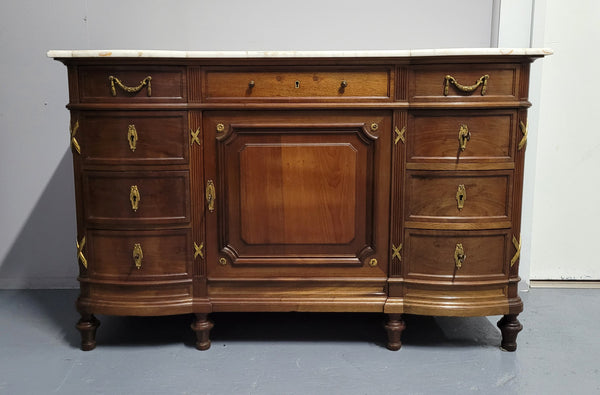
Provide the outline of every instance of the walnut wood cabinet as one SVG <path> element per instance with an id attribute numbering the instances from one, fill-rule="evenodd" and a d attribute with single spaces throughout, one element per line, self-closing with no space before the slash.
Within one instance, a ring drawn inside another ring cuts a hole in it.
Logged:
<path id="1" fill-rule="evenodd" d="M 329 53 L 229 54 L 154 52 L 147 56 L 52 50 L 49 54 L 68 66 L 70 123 L 77 203 L 77 251 L 81 292 L 76 305 L 82 317 L 77 325 L 82 335 L 82 350 L 95 348 L 96 314 L 123 315 L 163 315 L 196 313 L 197 348 L 208 349 L 211 324 L 206 315 L 219 311 L 288 311 L 367 312 L 388 314 L 389 349 L 399 350 L 404 314 L 459 316 L 505 315 L 498 325 L 503 332 L 502 348 L 514 351 L 521 326 L 516 317 L 524 308 L 517 293 L 523 163 L 527 134 L 528 82 L 530 61 L 549 53 L 543 50 L 516 50 L 509 54 L 488 50 L 475 55 L 449 50 L 446 54 L 402 51 L 338 55 Z"/>

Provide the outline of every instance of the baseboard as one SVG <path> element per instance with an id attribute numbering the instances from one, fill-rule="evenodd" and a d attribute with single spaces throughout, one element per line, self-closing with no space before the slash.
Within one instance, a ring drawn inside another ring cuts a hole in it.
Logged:
<path id="1" fill-rule="evenodd" d="M 600 281 L 596 280 L 586 280 L 582 281 L 578 280 L 530 280 L 530 288 L 574 288 L 585 289 L 600 288 Z"/>

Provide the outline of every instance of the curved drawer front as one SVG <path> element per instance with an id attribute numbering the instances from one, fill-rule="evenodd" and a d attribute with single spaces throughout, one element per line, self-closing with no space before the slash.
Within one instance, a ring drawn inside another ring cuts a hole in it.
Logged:
<path id="1" fill-rule="evenodd" d="M 193 249 L 190 240 L 190 233 L 188 229 L 180 229 L 176 230 L 148 231 L 125 231 L 91 230 L 87 233 L 88 272 L 88 276 L 92 279 L 120 283 L 131 281 L 174 281 L 186 279 L 191 275 L 191 258 Z"/>
<path id="2" fill-rule="evenodd" d="M 510 230 L 484 231 L 439 231 L 407 229 L 405 233 L 405 256 L 402 261 L 405 262 L 405 276 L 407 280 L 443 282 L 450 283 L 464 281 L 478 281 L 507 279 L 509 260 L 508 254 Z M 457 253 L 465 257 L 458 265 L 455 257 Z"/>
<path id="3" fill-rule="evenodd" d="M 420 65 L 412 67 L 409 90 L 409 100 L 427 102 L 462 102 L 485 101 L 515 101 L 519 99 L 517 89 L 519 85 L 519 66 L 514 64 L 448 64 L 444 65 Z"/>
<path id="4" fill-rule="evenodd" d="M 407 138 L 407 162 L 444 162 L 450 164 L 456 164 L 472 162 L 514 162 L 514 131 L 516 127 L 517 113 L 513 110 L 489 110 L 485 111 L 414 111 L 409 114 Z"/>
<path id="5" fill-rule="evenodd" d="M 185 112 L 159 111 L 148 112 L 132 111 L 112 111 L 110 112 L 80 112 L 78 118 L 79 126 L 75 136 L 81 147 L 81 154 L 85 164 L 141 164 L 184 164 L 188 162 L 189 152 L 189 136 L 187 132 L 187 117 Z"/>
<path id="6" fill-rule="evenodd" d="M 411 226 L 412 222 L 425 222 L 460 223 L 471 222 L 475 223 L 487 221 L 494 222 L 502 221 L 505 227 L 510 227 L 512 171 L 472 172 L 453 172 L 408 171 L 406 186 L 406 214 L 407 226 Z M 503 226 L 502 222 L 496 226 Z"/>
<path id="7" fill-rule="evenodd" d="M 79 66 L 79 97 L 81 102 L 113 102 L 117 103 L 130 102 L 183 102 L 187 100 L 185 67 L 173 66 L 143 66 L 114 65 L 110 66 Z"/>
<path id="8" fill-rule="evenodd" d="M 113 224 L 129 225 L 186 223 L 190 221 L 189 186 L 189 173 L 185 171 L 161 171 L 159 172 L 86 172 L 83 178 L 83 187 L 85 199 L 84 214 L 87 221 L 100 225 Z"/>
<path id="9" fill-rule="evenodd" d="M 212 70 L 206 71 L 205 100 L 210 101 L 230 101 L 271 99 L 276 100 L 301 99 L 340 100 L 351 99 L 355 101 L 362 98 L 372 100 L 390 100 L 389 82 L 390 70 L 370 71 L 349 70 L 345 71 L 325 71 L 321 69 L 310 71 L 238 71 Z"/>

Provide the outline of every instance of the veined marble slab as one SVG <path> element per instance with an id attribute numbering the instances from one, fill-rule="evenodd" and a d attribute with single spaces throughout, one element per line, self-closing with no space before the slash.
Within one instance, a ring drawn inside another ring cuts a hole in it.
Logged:
<path id="1" fill-rule="evenodd" d="M 47 52 L 47 56 L 53 58 L 80 58 L 103 57 L 114 57 L 123 58 L 134 57 L 157 58 L 307 58 L 330 57 L 350 58 L 363 57 L 367 58 L 380 57 L 411 57 L 481 55 L 521 55 L 542 56 L 554 54 L 552 49 L 546 48 L 456 48 L 452 49 L 429 49 L 407 50 L 352 50 L 330 51 L 181 51 L 159 50 L 51 50 Z"/>

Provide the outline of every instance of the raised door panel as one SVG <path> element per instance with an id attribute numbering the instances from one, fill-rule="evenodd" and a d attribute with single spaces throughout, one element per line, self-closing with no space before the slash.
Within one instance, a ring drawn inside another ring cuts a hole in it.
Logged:
<path id="1" fill-rule="evenodd" d="M 214 183 L 216 196 L 214 212 L 207 212 L 208 229 L 218 229 L 215 239 L 209 244 L 207 259 L 209 276 L 275 276 L 284 275 L 307 276 L 311 270 L 322 275 L 345 275 L 380 276 L 387 271 L 386 235 L 389 227 L 389 174 L 391 118 L 381 113 L 345 113 L 316 112 L 312 113 L 208 113 L 204 119 L 205 135 L 215 147 L 214 167 L 207 171 Z"/>

